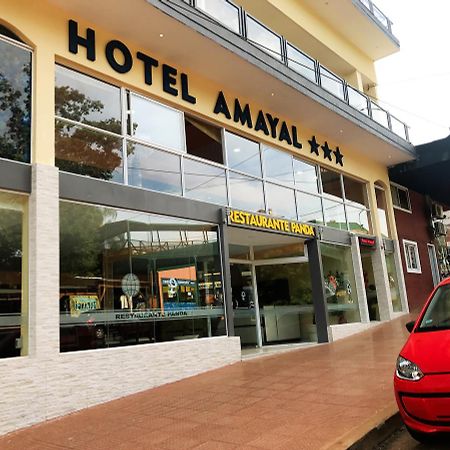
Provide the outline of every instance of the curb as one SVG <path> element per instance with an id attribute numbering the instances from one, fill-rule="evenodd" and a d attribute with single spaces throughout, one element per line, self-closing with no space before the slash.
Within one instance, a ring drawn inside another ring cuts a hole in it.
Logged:
<path id="1" fill-rule="evenodd" d="M 397 406 L 394 401 L 391 405 L 378 412 L 342 436 L 341 436 L 331 443 L 321 448 L 321 450 L 366 450 L 371 449 L 369 441 L 370 440 L 373 432 L 374 437 L 380 433 L 378 443 L 384 440 L 383 430 L 386 428 L 386 437 L 390 435 L 398 425 L 393 426 L 392 429 L 384 426 L 389 423 L 396 415 L 400 418 Z M 376 443 L 372 445 L 378 445 Z"/>
<path id="2" fill-rule="evenodd" d="M 376 448 L 396 431 L 400 429 L 404 425 L 399 412 L 396 413 L 385 421 L 386 422 L 380 424 L 376 427 L 370 431 L 364 436 L 348 448 L 347 450 L 372 450 Z"/>

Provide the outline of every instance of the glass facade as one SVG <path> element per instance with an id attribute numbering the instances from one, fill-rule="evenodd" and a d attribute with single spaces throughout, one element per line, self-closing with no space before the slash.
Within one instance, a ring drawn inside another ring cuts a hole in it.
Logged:
<path id="1" fill-rule="evenodd" d="M 26 219 L 27 197 L 3 192 L 0 195 L 0 260 L 1 264 L 0 277 L 0 358 L 6 358 L 25 354 L 24 341 L 26 337 L 23 332 L 27 327 L 27 299 L 26 295 L 27 265 L 27 257 L 26 228 Z"/>
<path id="2" fill-rule="evenodd" d="M 141 213 L 61 201 L 60 206 L 60 323 L 61 352 L 71 351 L 217 336 L 226 334 L 220 257 L 216 229 L 208 224 Z"/>
<path id="3" fill-rule="evenodd" d="M 310 222 L 364 234 L 372 232 L 367 201 L 366 184 L 335 172 L 301 160 L 287 152 L 246 138 L 141 96 L 60 66 L 56 66 L 56 163 L 61 170 L 220 205 Z M 122 120 L 125 111 L 128 120 Z"/>
<path id="4" fill-rule="evenodd" d="M 321 249 L 326 299 L 330 325 L 356 322 L 360 322 L 360 315 L 351 250 L 351 248 L 347 246 L 321 243 L 320 247 Z"/>
<path id="5" fill-rule="evenodd" d="M 30 163 L 31 126 L 31 52 L 18 44 L 14 44 L 9 41 L 2 40 L 0 34 L 0 157 Z"/>

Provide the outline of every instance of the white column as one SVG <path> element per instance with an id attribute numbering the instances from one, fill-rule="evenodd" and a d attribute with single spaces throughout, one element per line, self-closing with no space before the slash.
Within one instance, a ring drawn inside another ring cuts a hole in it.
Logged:
<path id="1" fill-rule="evenodd" d="M 400 296 L 402 311 L 405 312 L 409 312 L 409 307 L 407 295 L 403 269 L 400 251 L 399 241 L 397 239 L 393 240 L 394 248 L 394 258 L 398 283 L 398 287 Z"/>
<path id="2" fill-rule="evenodd" d="M 372 262 L 379 310 L 380 320 L 390 320 L 393 316 L 393 311 L 391 294 L 390 289 L 387 272 L 385 256 L 383 245 L 383 241 L 378 237 L 375 250 L 372 253 Z"/>
<path id="3" fill-rule="evenodd" d="M 29 203 L 29 355 L 33 357 L 49 357 L 59 354 L 59 187 L 58 168 L 42 164 L 32 164 L 32 187 Z"/>
<path id="4" fill-rule="evenodd" d="M 370 322 L 366 292 L 364 282 L 364 278 L 358 236 L 351 236 L 351 245 L 352 259 L 354 270 L 356 289 L 356 293 L 358 301 L 360 313 L 361 321 L 362 323 L 366 323 Z"/>

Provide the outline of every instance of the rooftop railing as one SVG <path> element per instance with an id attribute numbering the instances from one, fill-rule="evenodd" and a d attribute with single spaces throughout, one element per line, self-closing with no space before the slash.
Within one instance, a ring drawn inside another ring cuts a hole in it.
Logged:
<path id="1" fill-rule="evenodd" d="M 392 21 L 370 0 L 358 0 L 374 18 L 392 35 Z"/>
<path id="2" fill-rule="evenodd" d="M 183 0 L 187 3 L 215 21 L 223 25 L 248 42 L 254 45 L 299 74 L 310 81 L 318 85 L 353 108 L 409 142 L 409 135 L 408 126 L 379 105 L 369 96 L 352 87 L 343 79 L 325 67 L 289 42 L 282 36 L 274 32 L 245 11 L 228 0 Z M 370 0 L 358 0 L 379 17 L 379 21 L 383 17 L 382 23 L 386 23 L 390 30 L 391 22 Z"/>

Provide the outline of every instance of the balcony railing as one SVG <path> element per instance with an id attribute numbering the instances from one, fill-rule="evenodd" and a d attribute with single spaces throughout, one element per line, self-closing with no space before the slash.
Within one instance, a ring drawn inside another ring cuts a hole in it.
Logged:
<path id="1" fill-rule="evenodd" d="M 374 3 L 370 0 L 358 0 L 374 18 L 392 35 L 392 22 Z"/>
<path id="2" fill-rule="evenodd" d="M 183 0 L 188 4 L 192 6 L 210 18 L 231 30 L 242 38 L 264 51 L 305 78 L 320 86 L 333 95 L 402 138 L 409 141 L 409 133 L 407 125 L 381 107 L 368 96 L 352 87 L 344 80 L 323 66 L 316 60 L 306 54 L 289 42 L 282 36 L 274 32 L 245 11 L 228 0 Z M 382 23 L 386 23 L 390 30 L 391 23 L 383 13 L 376 8 L 370 0 L 358 0 L 380 18 L 384 17 Z"/>

